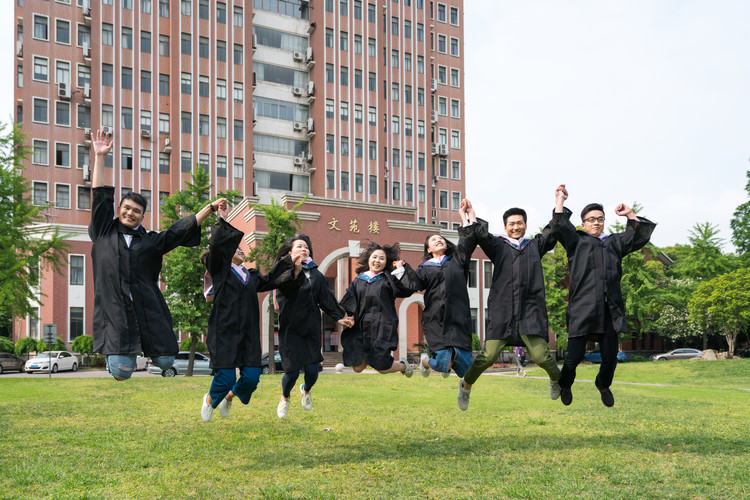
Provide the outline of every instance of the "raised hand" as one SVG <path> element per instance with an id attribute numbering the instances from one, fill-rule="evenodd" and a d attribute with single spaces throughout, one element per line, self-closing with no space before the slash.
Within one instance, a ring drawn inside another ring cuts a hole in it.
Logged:
<path id="1" fill-rule="evenodd" d="M 302 266 L 305 256 L 302 252 L 292 257 L 292 259 L 294 266 L 295 272 L 295 276 L 298 276 L 302 269 Z"/>
<path id="2" fill-rule="evenodd" d="M 223 199 L 216 200 L 211 204 L 217 208 L 218 213 L 221 218 L 226 219 L 228 215 L 231 210 L 231 208 L 226 199 L 222 198 Z"/>
<path id="3" fill-rule="evenodd" d="M 398 260 L 393 262 L 394 265 L 396 269 L 404 267 L 405 262 L 402 260 Z"/>
<path id="4" fill-rule="evenodd" d="M 615 209 L 615 213 L 619 216 L 625 216 L 629 218 L 633 214 L 632 209 L 628 206 L 622 203 L 621 203 L 617 205 Z"/>
<path id="5" fill-rule="evenodd" d="M 91 149 L 95 156 L 105 156 L 111 151 L 113 144 L 110 133 L 105 133 L 100 129 L 98 129 L 92 140 Z"/>
<path id="6" fill-rule="evenodd" d="M 555 192 L 555 196 L 556 200 L 561 197 L 563 201 L 567 200 L 568 196 L 568 192 L 567 192 L 565 184 L 561 184 L 556 188 Z"/>

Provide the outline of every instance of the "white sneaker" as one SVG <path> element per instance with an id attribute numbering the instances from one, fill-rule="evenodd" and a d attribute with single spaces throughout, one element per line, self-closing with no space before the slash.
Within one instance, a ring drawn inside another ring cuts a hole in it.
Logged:
<path id="1" fill-rule="evenodd" d="M 457 400 L 458 408 L 465 412 L 468 408 L 471 389 L 465 390 L 463 386 L 464 382 L 463 378 L 459 379 L 459 384 Z"/>
<path id="2" fill-rule="evenodd" d="M 429 355 L 426 353 L 422 353 L 420 357 L 419 368 L 420 373 L 423 377 L 427 378 L 430 374 L 430 370 L 429 366 L 425 367 L 424 365 L 424 361 L 429 360 Z"/>
<path id="3" fill-rule="evenodd" d="M 558 382 L 554 382 L 550 380 L 550 386 L 549 393 L 551 400 L 555 400 L 559 398 L 561 394 L 561 387 L 560 387 Z"/>
<path id="4" fill-rule="evenodd" d="M 405 361 L 401 361 L 399 362 L 405 365 L 405 371 L 401 373 L 406 377 L 408 378 L 412 377 L 413 373 L 413 370 L 412 365 Z"/>
<path id="5" fill-rule="evenodd" d="M 228 400 L 224 397 L 218 406 L 218 409 L 220 416 L 225 418 L 228 417 L 232 406 L 232 401 Z"/>
<path id="6" fill-rule="evenodd" d="M 213 410 L 212 405 L 208 403 L 207 398 L 209 397 L 209 393 L 206 393 L 203 398 L 201 412 L 201 418 L 207 422 L 211 421 L 212 417 Z"/>
<path id="7" fill-rule="evenodd" d="M 308 391 L 307 394 L 304 390 L 304 383 L 300 385 L 300 392 L 302 396 L 301 401 L 302 407 L 306 410 L 310 410 L 312 406 L 311 394 Z"/>
<path id="8" fill-rule="evenodd" d="M 282 397 L 278 406 L 277 411 L 277 416 L 282 419 L 286 417 L 288 412 L 290 402 L 289 401 L 285 401 L 283 397 Z"/>

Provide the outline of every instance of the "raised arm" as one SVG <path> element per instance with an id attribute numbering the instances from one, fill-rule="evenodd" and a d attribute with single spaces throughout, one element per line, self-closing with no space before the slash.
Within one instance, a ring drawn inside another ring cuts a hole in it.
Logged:
<path id="1" fill-rule="evenodd" d="M 568 193 L 566 189 L 565 184 L 561 184 L 556 188 L 555 193 L 556 206 L 555 207 L 555 213 L 563 213 L 564 203 L 568 197 Z"/>
<path id="2" fill-rule="evenodd" d="M 229 209 L 228 202 L 225 198 L 221 198 L 214 201 L 208 204 L 199 211 L 196 215 L 196 220 L 198 225 L 201 225 L 209 215 L 217 211 L 219 211 L 221 217 L 225 219 L 228 214 Z"/>
<path id="3" fill-rule="evenodd" d="M 112 150 L 113 142 L 109 133 L 105 133 L 101 130 L 97 130 L 91 142 L 91 154 L 94 158 L 91 177 L 92 187 L 93 188 L 111 184 L 105 184 L 104 173 L 105 168 L 104 163 L 106 155 Z"/>
<path id="4" fill-rule="evenodd" d="M 632 220 L 637 221 L 639 220 L 635 214 L 630 207 L 620 202 L 615 209 L 615 213 L 619 216 L 625 216 L 628 220 Z"/>

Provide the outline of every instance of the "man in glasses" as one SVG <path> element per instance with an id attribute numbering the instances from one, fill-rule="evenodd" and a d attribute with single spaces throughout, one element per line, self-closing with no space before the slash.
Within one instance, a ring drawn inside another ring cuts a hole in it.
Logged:
<path id="1" fill-rule="evenodd" d="M 614 397 L 610 390 L 616 366 L 619 343 L 619 332 L 626 332 L 626 319 L 620 283 L 622 274 L 621 263 L 623 257 L 642 248 L 647 244 L 656 225 L 644 217 L 637 217 L 626 204 L 619 204 L 615 210 L 616 215 L 628 218 L 625 232 L 612 234 L 604 233 L 605 216 L 602 204 L 594 203 L 585 206 L 581 213 L 583 230 L 577 230 L 569 220 L 572 212 L 563 205 L 569 194 L 563 184 L 556 189 L 556 206 L 552 222 L 552 233 L 567 250 L 570 280 L 567 314 L 568 318 L 568 346 L 559 381 L 562 403 L 569 406 L 572 401 L 571 387 L 575 379 L 577 365 L 583 360 L 588 340 L 599 341 L 602 361 L 595 383 L 604 405 L 610 407 L 614 405 Z"/>

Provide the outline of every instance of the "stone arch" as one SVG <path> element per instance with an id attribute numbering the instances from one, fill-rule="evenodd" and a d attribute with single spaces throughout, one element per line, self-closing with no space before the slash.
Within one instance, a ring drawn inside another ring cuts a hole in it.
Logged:
<path id="1" fill-rule="evenodd" d="M 350 247 L 342 247 L 333 251 L 326 256 L 318 265 L 318 269 L 321 273 L 325 275 L 327 271 L 331 264 L 342 258 L 349 258 L 350 254 Z"/>
<path id="2" fill-rule="evenodd" d="M 404 359 L 408 351 L 408 324 L 406 320 L 408 308 L 413 304 L 418 304 L 423 310 L 425 306 L 424 301 L 424 296 L 421 294 L 414 294 L 409 297 L 404 299 L 401 303 L 398 310 L 399 324 L 399 353 L 401 358 Z"/>

